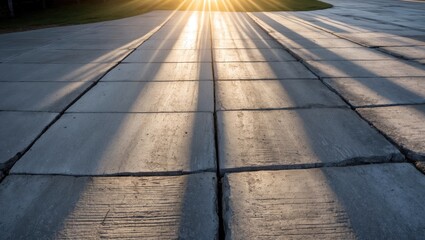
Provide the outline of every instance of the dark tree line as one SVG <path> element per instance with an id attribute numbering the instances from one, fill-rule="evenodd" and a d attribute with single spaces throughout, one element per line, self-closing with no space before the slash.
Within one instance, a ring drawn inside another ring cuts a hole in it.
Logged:
<path id="1" fill-rule="evenodd" d="M 0 16 L 7 17 L 7 16 L 12 17 L 16 16 L 23 12 L 34 11 L 45 9 L 50 7 L 54 7 L 69 4 L 77 4 L 81 1 L 94 1 L 92 0 L 0 0 Z"/>

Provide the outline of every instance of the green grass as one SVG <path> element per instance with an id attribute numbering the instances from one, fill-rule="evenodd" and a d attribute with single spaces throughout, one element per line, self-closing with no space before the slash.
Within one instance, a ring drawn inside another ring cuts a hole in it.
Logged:
<path id="1" fill-rule="evenodd" d="M 8 32 L 56 26 L 88 23 L 116 19 L 137 15 L 154 10 L 199 10 L 226 11 L 298 11 L 323 9 L 331 7 L 332 5 L 316 0 L 108 0 L 103 1 L 77 4 L 48 9 L 36 12 L 23 14 L 15 18 L 1 19 L 0 26 L 0 32 Z"/>

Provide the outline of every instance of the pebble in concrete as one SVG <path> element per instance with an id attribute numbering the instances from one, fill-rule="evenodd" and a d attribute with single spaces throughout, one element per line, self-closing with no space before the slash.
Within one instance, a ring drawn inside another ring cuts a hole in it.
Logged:
<path id="1" fill-rule="evenodd" d="M 422 239 L 425 234 L 425 209 L 423 205 L 425 198 L 425 177 L 410 164 L 384 164 L 347 167 L 298 170 L 250 172 L 225 175 L 223 186 L 224 218 L 226 239 L 259 239 L 290 238 L 301 239 L 310 238 L 333 239 Z"/>
<path id="2" fill-rule="evenodd" d="M 305 60 L 328 61 L 336 60 L 340 61 L 345 60 L 392 60 L 396 59 L 387 54 L 382 53 L 376 50 L 363 48 L 354 47 L 356 48 L 323 48 L 301 49 L 292 49 L 292 51 L 302 59 Z"/>
<path id="3" fill-rule="evenodd" d="M 29 112 L 4 112 L 0 112 L 0 170 L 6 167 L 7 163 L 18 153 L 26 149 L 29 145 L 56 116 L 58 114 L 51 113 Z"/>
<path id="4" fill-rule="evenodd" d="M 130 173 L 145 174 L 149 175 L 156 174 L 190 172 L 215 170 L 215 154 L 213 120 L 212 113 L 159 113 L 137 114 L 105 113 L 86 113 L 82 114 L 66 114 L 48 130 L 11 170 L 14 173 L 55 174 L 90 175 L 101 175 Z"/>
<path id="5" fill-rule="evenodd" d="M 222 63 L 215 63 L 215 75 L 218 80 L 250 80 L 287 79 L 317 79 L 305 66 L 298 62 L 289 61 L 291 62 L 244 62 Z"/>
<path id="6" fill-rule="evenodd" d="M 0 110 L 7 110 L 38 111 L 61 112 L 93 83 L 85 82 L 0 82 Z"/>
<path id="7" fill-rule="evenodd" d="M 398 106 L 390 107 L 372 108 L 358 109 L 359 113 L 369 121 L 382 132 L 389 137 L 406 152 L 409 158 L 415 160 L 420 160 L 425 161 L 425 105 L 413 105 L 411 106 Z"/>
<path id="8" fill-rule="evenodd" d="M 218 220 L 216 202 L 216 179 L 214 173 L 204 173 L 183 176 L 163 177 L 98 177 L 94 178 L 84 177 L 50 176 L 22 176 L 16 175 L 8 176 L 0 185 L 0 230 L 3 239 L 108 239 L 112 238 L 129 239 L 173 238 L 190 239 L 218 239 Z"/>
<path id="9" fill-rule="evenodd" d="M 318 80 L 266 80 L 262 81 L 219 81 L 216 83 L 217 99 L 217 104 L 218 110 L 253 109 L 291 108 L 300 107 L 322 107 L 327 106 L 342 107 L 347 105 L 336 94 L 332 92 Z"/>
<path id="10" fill-rule="evenodd" d="M 401 78 L 325 78 L 324 81 L 337 91 L 355 107 L 398 104 L 410 104 L 425 103 L 425 77 L 403 77 Z"/>
<path id="11" fill-rule="evenodd" d="M 157 112 L 198 111 L 206 111 L 213 112 L 214 108 L 213 85 L 212 81 L 184 81 L 180 82 L 101 82 L 87 93 L 68 110 L 71 112 Z"/>
<path id="12" fill-rule="evenodd" d="M 16 64 L 4 63 L 0 65 L 0 81 L 6 81 L 27 82 L 31 81 L 44 82 L 44 81 L 51 82 L 80 81 L 96 81 L 111 68 L 112 68 L 113 64 Z"/>
<path id="13" fill-rule="evenodd" d="M 214 60 L 217 62 L 250 62 L 259 61 L 266 62 L 287 61 L 295 61 L 297 60 L 293 57 L 286 51 L 282 49 L 215 49 L 214 52 Z"/>
<path id="14" fill-rule="evenodd" d="M 322 77 L 395 77 L 403 77 L 407 76 L 414 77 L 421 77 L 425 76 L 425 66 L 411 62 L 399 60 L 387 61 L 386 59 L 381 61 L 307 61 L 307 64 L 314 69 L 314 71 Z"/>
<path id="15" fill-rule="evenodd" d="M 199 49 L 200 50 L 190 49 L 177 49 L 173 50 L 136 50 L 126 58 L 123 62 L 151 62 L 149 63 L 158 62 L 211 62 L 211 50 Z"/>
<path id="16" fill-rule="evenodd" d="M 69 50 L 61 50 L 49 49 L 47 48 L 37 49 L 18 56 L 7 59 L 7 62 L 16 63 L 104 63 L 117 62 L 123 59 L 131 50 L 121 50 L 123 49 L 113 50 L 108 49 L 106 50 L 95 50 L 91 49 L 79 50 L 75 49 Z"/>
<path id="17" fill-rule="evenodd" d="M 120 64 L 105 76 L 101 81 L 166 81 L 189 80 L 213 80 L 211 63 L 184 63 L 181 62 L 177 63 L 130 63 Z"/>
<path id="18" fill-rule="evenodd" d="M 381 135 L 372 128 L 352 111 L 347 109 L 316 108 L 310 109 L 263 111 L 231 111 L 218 113 L 218 131 L 220 168 L 222 172 L 257 169 L 283 169 L 292 168 L 342 165 L 369 162 L 379 162 L 400 161 L 404 159 L 401 153 Z"/>

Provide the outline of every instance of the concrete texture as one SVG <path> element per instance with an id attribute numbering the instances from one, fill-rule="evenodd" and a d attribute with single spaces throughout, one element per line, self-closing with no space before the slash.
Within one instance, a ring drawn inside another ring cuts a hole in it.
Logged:
<path id="1" fill-rule="evenodd" d="M 215 49 L 214 52 L 214 60 L 217 62 L 253 62 L 257 61 L 266 62 L 293 61 L 297 60 L 293 57 L 286 51 L 282 49 Z"/>
<path id="2" fill-rule="evenodd" d="M 281 48 L 280 44 L 274 40 L 268 39 L 214 39 L 213 41 L 213 45 L 215 49 L 262 49 L 277 48 Z"/>
<path id="3" fill-rule="evenodd" d="M 369 121 L 377 128 L 390 138 L 399 146 L 403 149 L 409 158 L 413 160 L 420 160 L 425 161 L 425 143 L 424 139 L 425 133 L 425 105 L 414 105 L 410 106 L 400 106 L 376 108 L 364 109 L 360 109 L 358 110 L 361 115 Z"/>
<path id="4" fill-rule="evenodd" d="M 344 39 L 332 38 L 324 38 L 302 39 L 297 39 L 283 38 L 279 38 L 281 39 L 277 39 L 281 44 L 288 48 L 293 49 L 304 49 L 327 48 L 360 48 L 361 46 L 350 41 Z"/>
<path id="5" fill-rule="evenodd" d="M 236 171 L 256 169 L 280 169 L 325 166 L 336 166 L 350 164 L 356 164 L 368 162 L 383 162 L 400 161 L 404 159 L 399 151 L 353 112 L 347 109 L 324 109 L 310 109 L 267 111 L 231 111 L 218 113 L 218 126 L 219 156 L 221 172 Z"/>
<path id="6" fill-rule="evenodd" d="M 96 81 L 111 68 L 114 64 L 18 64 L 4 63 L 0 65 L 0 72 L 3 72 L 0 76 L 0 81 L 17 82 L 57 82 L 84 81 Z"/>
<path id="7" fill-rule="evenodd" d="M 108 73 L 101 81 L 166 81 L 189 80 L 213 80 L 211 63 L 187 63 L 179 62 L 177 63 L 131 63 L 121 64 Z"/>
<path id="8" fill-rule="evenodd" d="M 128 238 L 146 239 L 151 238 L 218 239 L 218 220 L 215 191 L 216 187 L 216 179 L 214 173 L 204 173 L 184 176 L 164 177 L 99 177 L 95 178 L 83 177 L 49 176 L 9 176 L 0 184 L 0 230 L 4 239 L 97 239 Z"/>
<path id="9" fill-rule="evenodd" d="M 6 62 L 15 63 L 106 63 L 117 62 L 123 59 L 126 55 L 130 53 L 130 50 L 98 50 L 88 49 L 80 50 L 76 49 L 60 50 L 50 49 L 46 47 L 28 52 L 15 57 L 8 58 Z"/>
<path id="10" fill-rule="evenodd" d="M 327 78 L 323 80 L 332 87 L 355 107 L 384 105 L 405 104 L 412 104 L 425 103 L 425 77 L 403 77 L 399 78 Z"/>
<path id="11" fill-rule="evenodd" d="M 73 101 L 89 87 L 93 83 L 87 82 L 0 82 L 0 110 L 19 111 L 38 111 L 61 112 Z"/>
<path id="12" fill-rule="evenodd" d="M 335 94 L 331 91 L 318 80 L 265 80 L 263 81 L 220 81 L 216 83 L 217 101 L 217 110 L 224 110 L 247 109 L 258 109 L 289 108 L 304 107 L 308 108 L 313 107 L 343 107 L 347 105 Z"/>
<path id="13" fill-rule="evenodd" d="M 215 76 L 217 80 L 256 80 L 279 79 L 318 79 L 310 72 L 309 72 L 305 66 L 298 62 L 272 62 L 268 63 L 260 62 L 235 62 L 231 63 L 215 63 Z"/>
<path id="14" fill-rule="evenodd" d="M 421 77 L 425 76 L 425 66 L 411 62 L 396 60 L 389 61 L 385 60 L 378 61 L 308 61 L 307 64 L 313 68 L 316 73 L 322 77 L 391 77 Z"/>
<path id="15" fill-rule="evenodd" d="M 326 61 L 337 60 L 341 61 L 346 60 L 396 60 L 392 56 L 380 52 L 376 50 L 356 47 L 352 48 L 321 48 L 299 49 L 291 49 L 294 53 L 304 60 L 309 60 Z"/>
<path id="16" fill-rule="evenodd" d="M 150 39 L 143 43 L 138 49 L 145 50 L 155 50 L 160 49 L 164 50 L 169 49 L 210 49 L 211 47 L 211 41 L 206 39 L 191 38 L 189 39 L 170 39 L 158 40 Z"/>
<path id="17" fill-rule="evenodd" d="M 211 62 L 211 50 L 207 50 L 203 49 L 202 50 L 188 49 L 177 49 L 175 50 L 136 50 L 126 58 L 123 62 L 146 62 L 150 63 L 157 62 Z"/>
<path id="18" fill-rule="evenodd" d="M 326 239 L 422 239 L 425 234 L 425 224 L 423 202 L 425 198 L 425 177 L 411 165 L 403 164 L 384 164 L 348 167 L 277 171 L 269 171 L 238 173 L 226 175 L 223 182 L 223 194 L 224 210 L 223 214 L 225 225 L 226 239 L 269 239 L 274 238 L 287 239 L 313 239 L 317 238 Z"/>
<path id="19" fill-rule="evenodd" d="M 70 108 L 68 112 L 158 112 L 205 111 L 214 112 L 214 106 L 213 85 L 212 81 L 183 81 L 181 82 L 102 82 L 97 85 Z"/>
<path id="20" fill-rule="evenodd" d="M 410 59 L 425 59 L 425 46 L 415 46 L 413 47 L 383 47 L 382 49 L 385 51 L 395 55 L 404 57 Z"/>
<path id="21" fill-rule="evenodd" d="M 0 170 L 4 169 L 9 162 L 14 156 L 23 151 L 29 146 L 49 123 L 55 118 L 57 114 L 51 113 L 27 112 L 3 112 L 0 112 Z"/>
<path id="22" fill-rule="evenodd" d="M 12 173 L 55 174 L 84 175 L 103 175 L 131 173 L 152 175 L 157 174 L 203 171 L 207 170 L 214 171 L 216 166 L 214 140 L 213 117 L 210 113 L 127 114 L 109 113 L 87 113 L 85 114 L 66 114 L 46 132 L 29 151 L 12 169 Z"/>

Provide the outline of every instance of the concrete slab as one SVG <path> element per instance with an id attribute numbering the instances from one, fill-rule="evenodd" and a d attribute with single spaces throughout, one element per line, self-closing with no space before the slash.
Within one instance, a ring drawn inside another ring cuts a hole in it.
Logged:
<path id="1" fill-rule="evenodd" d="M 305 60 L 328 61 L 334 60 L 338 61 L 349 60 L 396 60 L 395 58 L 387 54 L 372 49 L 355 47 L 356 48 L 322 48 L 300 49 L 292 49 L 292 51 L 302 59 Z"/>
<path id="2" fill-rule="evenodd" d="M 168 81 L 191 80 L 208 80 L 212 81 L 213 79 L 211 63 L 184 63 L 181 62 L 177 63 L 125 63 L 119 65 L 102 78 L 102 81 Z"/>
<path id="3" fill-rule="evenodd" d="M 217 101 L 217 110 L 224 110 L 257 109 L 295 108 L 302 107 L 339 107 L 348 106 L 336 94 L 331 91 L 318 80 L 270 80 L 260 81 L 220 81 L 216 83 Z"/>
<path id="4" fill-rule="evenodd" d="M 399 60 L 390 61 L 384 60 L 379 61 L 307 61 L 307 64 L 313 68 L 316 73 L 323 77 L 369 77 L 373 78 L 380 77 L 421 77 L 425 76 L 425 66 L 411 62 Z"/>
<path id="5" fill-rule="evenodd" d="M 287 79 L 317 79 L 302 63 L 296 62 L 290 61 L 292 62 L 244 62 L 222 63 L 215 63 L 215 76 L 217 80 L 257 80 L 280 79 L 280 80 Z"/>
<path id="6" fill-rule="evenodd" d="M 181 82 L 102 82 L 97 85 L 86 94 L 67 111 L 71 112 L 174 112 L 205 111 L 214 112 L 214 106 L 213 85 L 212 81 L 185 81 Z"/>
<path id="7" fill-rule="evenodd" d="M 28 112 L 6 112 L 2 111 L 0 114 L 0 170 L 4 169 L 12 158 L 20 152 L 26 149 L 29 145 L 58 114 L 52 113 Z"/>
<path id="8" fill-rule="evenodd" d="M 425 41 L 422 41 L 407 37 L 396 36 L 386 37 L 374 37 L 358 36 L 354 36 L 348 35 L 348 36 L 340 34 L 340 35 L 351 40 L 367 46 L 376 47 L 380 47 L 401 46 L 423 46 L 425 45 Z"/>
<path id="9" fill-rule="evenodd" d="M 52 49 L 61 49 L 65 50 L 74 49 L 100 50 L 107 49 L 111 50 L 120 49 L 133 49 L 139 46 L 145 39 L 137 39 L 133 40 L 123 39 L 103 39 L 100 42 L 99 39 L 76 39 L 73 38 L 69 39 L 64 39 L 55 41 L 45 47 Z"/>
<path id="10" fill-rule="evenodd" d="M 347 40 L 336 38 L 323 38 L 301 39 L 293 39 L 280 37 L 282 38 L 276 40 L 282 44 L 282 45 L 288 48 L 292 48 L 296 49 L 300 48 L 304 49 L 321 48 L 360 48 L 361 46 L 362 45 L 356 44 Z"/>
<path id="11" fill-rule="evenodd" d="M 214 173 L 204 173 L 184 176 L 162 177 L 98 177 L 94 178 L 84 177 L 50 176 L 10 176 L 5 179 L 0 186 L 0 228 L 3 238 L 23 239 L 27 238 L 46 239 L 69 238 L 76 239 L 131 238 L 144 239 L 151 238 L 214 239 L 218 239 L 218 219 L 216 207 L 216 179 Z"/>
<path id="12" fill-rule="evenodd" d="M 51 39 L 44 39 L 24 38 L 17 38 L 19 39 L 9 37 L 8 38 L 9 34 L 4 34 L 0 35 L 0 49 L 3 50 L 30 50 L 41 47 L 46 45 L 53 40 Z"/>
<path id="13" fill-rule="evenodd" d="M 21 111 L 38 111 L 61 112 L 93 83 L 87 82 L 68 82 L 70 83 L 62 82 L 0 82 L 0 110 Z"/>
<path id="14" fill-rule="evenodd" d="M 355 107 L 400 104 L 410 104 L 425 103 L 425 77 L 403 77 L 399 78 L 325 78 L 324 81 L 343 96 L 349 103 Z"/>
<path id="15" fill-rule="evenodd" d="M 69 50 L 58 50 L 43 48 L 41 49 L 33 50 L 15 57 L 8 58 L 6 62 L 13 63 L 106 63 L 117 62 L 123 59 L 126 55 L 130 53 L 130 50 L 94 50 L 90 49 L 80 50 L 75 49 Z"/>
<path id="16" fill-rule="evenodd" d="M 138 49 L 147 50 L 169 49 L 211 49 L 211 39 L 195 38 L 187 39 L 183 38 L 181 39 L 170 39 L 158 40 L 150 39 L 144 42 Z"/>
<path id="17" fill-rule="evenodd" d="M 211 54 L 211 50 L 199 49 L 198 50 L 192 49 L 177 49 L 175 50 L 137 50 L 132 53 L 126 58 L 125 58 L 123 62 L 145 62 L 149 63 L 158 62 L 212 62 Z"/>
<path id="18" fill-rule="evenodd" d="M 0 62 L 4 62 L 5 61 L 9 58 L 22 54 L 28 51 L 29 50 L 23 49 L 0 49 Z"/>
<path id="19" fill-rule="evenodd" d="M 266 169 L 285 169 L 306 167 L 337 166 L 362 163 L 399 161 L 403 160 L 402 154 L 381 135 L 362 120 L 353 111 L 346 109 L 339 109 L 322 108 L 318 109 L 279 110 L 271 111 L 239 111 L 219 112 L 218 119 L 219 159 L 222 173 L 232 171 Z"/>
<path id="20" fill-rule="evenodd" d="M 410 47 L 383 47 L 382 49 L 392 54 L 405 57 L 405 58 L 414 59 L 425 59 L 425 46 L 412 46 Z"/>
<path id="21" fill-rule="evenodd" d="M 75 82 L 79 81 L 83 82 L 88 81 L 97 81 L 102 76 L 111 68 L 115 65 L 113 63 L 105 64 L 101 63 L 97 64 L 29 64 L 20 64 L 4 63 L 0 65 L 0 82 L 4 81 L 11 82 Z"/>
<path id="22" fill-rule="evenodd" d="M 214 61 L 219 62 L 253 62 L 258 61 L 265 62 L 288 61 L 295 61 L 297 60 L 288 53 L 288 52 L 283 49 L 215 49 L 214 52 Z"/>
<path id="23" fill-rule="evenodd" d="M 424 139 L 425 133 L 425 105 L 413 105 L 409 106 L 401 106 L 361 109 L 358 110 L 361 115 L 369 121 L 382 132 L 394 141 L 397 145 L 401 147 L 407 155 L 407 157 L 413 160 L 418 160 L 425 161 L 425 143 Z"/>
<path id="24" fill-rule="evenodd" d="M 282 46 L 274 40 L 268 39 L 214 39 L 213 42 L 213 47 L 216 49 L 262 49 L 277 48 L 281 48 Z"/>
<path id="25" fill-rule="evenodd" d="M 422 239 L 425 233 L 425 224 L 423 202 L 425 198 L 425 177 L 411 165 L 406 163 L 399 164 L 382 164 L 348 167 L 277 171 L 264 171 L 228 174 L 223 181 L 224 218 L 226 239 L 290 238 L 301 239 L 311 238 L 332 239 Z"/>
<path id="26" fill-rule="evenodd" d="M 168 113 L 130 114 L 108 113 L 85 113 L 83 114 L 66 114 L 48 130 L 11 170 L 14 173 L 55 174 L 86 175 L 105 175 L 129 173 L 150 175 L 194 172 L 207 170 L 216 171 L 213 118 L 212 113 Z"/>

